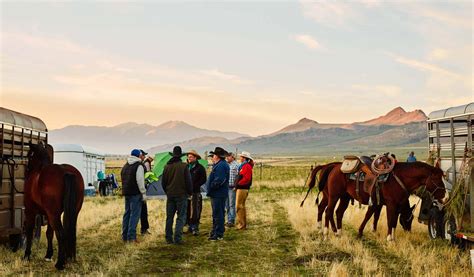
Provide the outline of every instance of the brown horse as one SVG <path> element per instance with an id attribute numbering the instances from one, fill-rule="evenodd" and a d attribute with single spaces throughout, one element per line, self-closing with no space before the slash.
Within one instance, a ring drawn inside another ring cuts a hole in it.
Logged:
<path id="1" fill-rule="evenodd" d="M 328 205 L 328 193 L 327 182 L 329 174 L 334 168 L 337 165 L 341 165 L 340 161 L 328 164 L 319 166 L 312 171 L 307 183 L 307 184 L 310 189 L 315 186 L 316 179 L 319 171 L 320 172 L 318 185 L 319 193 L 323 192 L 323 197 L 320 203 L 317 196 L 316 202 L 318 206 L 317 227 L 318 229 L 322 229 L 322 217 Z M 413 211 L 416 205 L 410 207 L 408 201 L 401 207 L 400 216 L 400 223 L 405 230 L 410 232 L 413 218 Z M 361 237 L 367 221 L 374 215 L 373 227 L 373 231 L 376 231 L 379 217 L 383 205 L 374 206 L 369 206 L 369 207 L 364 220 L 359 229 L 359 237 Z M 349 202 L 354 199 L 347 192 L 339 202 L 339 206 L 336 210 L 337 220 L 337 226 L 332 225 L 333 228 L 337 228 L 340 234 L 342 227 L 342 217 Z M 347 182 L 352 182 L 355 187 L 355 181 L 346 179 Z M 360 194 L 365 192 L 360 191 Z"/>
<path id="2" fill-rule="evenodd" d="M 75 260 L 76 254 L 76 226 L 78 214 L 82 206 L 84 195 L 84 186 L 83 179 L 79 171 L 71 165 L 63 164 L 64 165 L 53 164 L 46 148 L 43 144 L 34 145 L 30 144 L 30 149 L 28 153 L 28 165 L 24 196 L 25 198 L 25 228 L 27 241 L 24 259 L 30 260 L 33 233 L 36 215 L 46 215 L 48 220 L 48 226 L 46 234 L 48 242 L 48 247 L 45 259 L 50 262 L 53 255 L 52 239 L 55 232 L 58 242 L 58 259 L 55 267 L 60 270 L 64 269 L 66 260 Z M 61 221 L 61 216 L 64 211 L 63 224 Z"/>
<path id="3" fill-rule="evenodd" d="M 387 240 L 390 241 L 394 239 L 394 231 L 396 227 L 399 215 L 402 208 L 408 201 L 409 195 L 419 188 L 424 187 L 424 189 L 436 203 L 443 204 L 446 194 L 443 178 L 444 176 L 443 171 L 420 161 L 415 163 L 397 163 L 394 168 L 388 179 L 381 188 L 381 196 L 382 204 L 386 205 L 387 209 L 387 219 L 388 231 Z M 328 176 L 327 187 L 328 203 L 326 211 L 324 234 L 327 235 L 330 221 L 333 232 L 338 233 L 338 230 L 334 226 L 334 211 L 336 203 L 340 200 L 343 205 L 347 206 L 349 201 L 347 195 L 359 201 L 363 204 L 368 204 L 370 195 L 367 193 L 356 193 L 356 189 L 355 182 L 349 182 L 347 177 L 340 169 L 341 165 L 336 165 L 331 171 Z M 359 235 L 367 221 L 376 210 L 380 208 L 376 206 L 370 206 L 365 219 L 359 230 Z M 343 211 L 337 218 L 342 221 Z"/>

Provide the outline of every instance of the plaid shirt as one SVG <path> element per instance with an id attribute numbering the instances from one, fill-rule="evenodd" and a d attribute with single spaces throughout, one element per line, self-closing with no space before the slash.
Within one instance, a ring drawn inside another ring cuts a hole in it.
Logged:
<path id="1" fill-rule="evenodd" d="M 239 170 L 239 165 L 234 159 L 229 165 L 230 170 L 229 179 L 229 186 L 230 188 L 234 188 L 235 186 L 235 181 L 237 177 L 238 173 L 239 175 L 238 168 Z"/>

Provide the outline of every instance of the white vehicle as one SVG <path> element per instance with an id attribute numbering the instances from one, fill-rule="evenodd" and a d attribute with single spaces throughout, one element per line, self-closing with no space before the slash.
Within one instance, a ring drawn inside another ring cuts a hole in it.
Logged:
<path id="1" fill-rule="evenodd" d="M 68 164 L 72 165 L 78 169 L 82 175 L 84 179 L 84 184 L 86 187 L 90 184 L 94 184 L 97 180 L 97 174 L 100 170 L 105 173 L 105 154 L 99 150 L 89 147 L 76 144 L 53 144 L 54 154 L 54 163 L 59 164 Z"/>

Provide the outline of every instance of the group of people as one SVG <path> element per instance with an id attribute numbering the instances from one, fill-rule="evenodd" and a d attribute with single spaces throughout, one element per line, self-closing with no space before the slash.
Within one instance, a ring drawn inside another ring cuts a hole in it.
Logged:
<path id="1" fill-rule="evenodd" d="M 249 152 L 243 152 L 239 154 L 240 164 L 236 162 L 236 156 L 220 147 L 216 147 L 208 156 L 212 161 L 212 168 L 208 177 L 205 168 L 198 161 L 202 158 L 194 149 L 184 154 L 180 146 L 175 146 L 171 154 L 171 158 L 165 166 L 162 177 L 162 186 L 167 196 L 166 205 L 166 216 L 165 239 L 168 244 L 179 244 L 183 242 L 182 236 L 185 225 L 189 226 L 186 232 L 196 236 L 200 234 L 199 227 L 203 203 L 201 189 L 203 185 L 211 201 L 212 213 L 212 227 L 209 234 L 209 241 L 223 240 L 225 227 L 231 228 L 235 226 L 238 230 L 245 230 L 247 226 L 245 202 L 252 184 L 253 160 Z M 146 206 L 145 172 L 151 168 L 151 160 L 146 158 L 146 152 L 134 148 L 121 171 L 122 183 L 122 192 L 125 198 L 125 210 L 122 226 L 122 239 L 126 242 L 137 242 L 136 230 L 139 218 Z M 182 161 L 183 156 L 187 156 L 187 162 Z M 227 223 L 224 221 L 227 213 Z M 142 219 L 142 234 L 143 232 L 143 217 Z M 145 165 L 148 160 L 150 164 Z"/>

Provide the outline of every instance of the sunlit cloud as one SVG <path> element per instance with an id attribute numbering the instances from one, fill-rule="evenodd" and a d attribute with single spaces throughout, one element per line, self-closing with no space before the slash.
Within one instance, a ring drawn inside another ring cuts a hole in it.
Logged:
<path id="1" fill-rule="evenodd" d="M 294 39 L 298 42 L 302 44 L 308 48 L 314 50 L 321 49 L 321 46 L 319 42 L 313 37 L 309 35 L 305 34 L 299 34 L 294 36 Z"/>
<path id="2" fill-rule="evenodd" d="M 240 84 L 250 84 L 253 82 L 249 80 L 246 80 L 243 78 L 239 76 L 225 73 L 217 69 L 211 69 L 209 70 L 204 70 L 200 71 L 200 73 L 208 76 L 222 80 Z"/>

